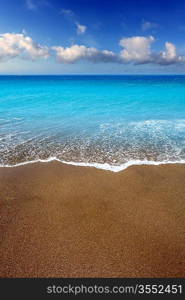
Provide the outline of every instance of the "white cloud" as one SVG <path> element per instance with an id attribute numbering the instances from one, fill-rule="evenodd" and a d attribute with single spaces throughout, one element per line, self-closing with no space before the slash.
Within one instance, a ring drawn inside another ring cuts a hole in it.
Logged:
<path id="1" fill-rule="evenodd" d="M 61 12 L 64 16 L 68 18 L 68 20 L 69 20 L 74 24 L 76 25 L 76 31 L 78 35 L 81 35 L 85 33 L 87 29 L 87 26 L 85 25 L 80 24 L 77 20 L 78 19 L 74 12 L 72 10 L 68 9 L 62 9 Z"/>
<path id="2" fill-rule="evenodd" d="M 68 47 L 56 46 L 51 48 L 56 52 L 57 61 L 61 63 L 74 63 L 82 59 L 87 60 L 91 62 L 98 63 L 102 62 L 119 63 L 123 64 L 127 63 L 142 64 L 150 63 L 162 65 L 168 65 L 176 63 L 185 62 L 185 56 L 178 55 L 174 44 L 167 42 L 165 44 L 165 51 L 159 52 L 151 52 L 151 46 L 155 39 L 151 36 L 147 37 L 141 36 L 134 36 L 136 37 L 124 38 L 120 40 L 120 44 L 124 49 L 118 54 L 108 50 L 99 50 L 94 47 L 87 47 L 83 45 L 75 45 Z"/>
<path id="3" fill-rule="evenodd" d="M 172 61 L 176 60 L 177 56 L 176 52 L 176 48 L 174 44 L 167 42 L 165 43 L 166 51 L 162 52 L 161 54 L 161 58 L 167 61 Z"/>
<path id="4" fill-rule="evenodd" d="M 151 22 L 147 21 L 146 21 L 143 20 L 141 25 L 142 31 L 146 31 L 157 28 L 158 26 L 158 24 L 156 23 Z"/>
<path id="5" fill-rule="evenodd" d="M 167 42 L 165 44 L 165 51 L 159 52 L 160 53 L 152 52 L 151 50 L 151 46 L 152 44 L 155 40 L 153 36 L 146 37 L 142 36 L 134 36 L 136 37 L 125 38 L 121 39 L 120 44 L 120 45 L 125 48 L 120 52 L 121 59 L 122 57 L 123 62 L 131 62 L 136 64 L 140 64 L 151 63 L 162 65 L 168 65 L 176 63 L 185 62 L 185 56 L 181 56 L 177 54 L 176 48 L 174 44 Z"/>
<path id="6" fill-rule="evenodd" d="M 123 64 L 127 63 L 142 64 L 151 63 L 161 65 L 167 65 L 185 62 L 185 56 L 177 53 L 176 47 L 173 43 L 167 42 L 165 44 L 165 50 L 160 52 L 152 52 L 151 47 L 152 44 L 155 40 L 153 36 L 146 37 L 142 36 L 136 36 L 127 38 L 123 38 L 120 40 L 120 44 L 123 49 L 117 54 L 112 51 L 106 50 L 100 50 L 95 47 L 88 47 L 84 45 L 79 45 L 75 44 L 70 47 L 57 46 L 49 48 L 46 46 L 41 46 L 25 33 L 10 33 L 0 34 L 0 61 L 5 61 L 12 58 L 19 57 L 19 58 L 36 60 L 37 59 L 45 59 L 49 58 L 51 54 L 55 54 L 57 61 L 61 63 L 74 63 L 80 60 L 85 60 L 96 63 L 119 63 Z"/>
<path id="7" fill-rule="evenodd" d="M 59 46 L 53 47 L 51 48 L 56 51 L 57 60 L 61 63 L 73 63 L 78 61 L 82 59 L 85 59 L 95 63 L 100 62 L 114 62 L 118 61 L 118 59 L 117 55 L 112 52 L 113 51 L 103 50 L 101 51 L 95 48 L 91 47 L 87 47 L 83 45 L 72 45 L 74 46 L 64 48 Z"/>
<path id="8" fill-rule="evenodd" d="M 77 29 L 77 34 L 84 34 L 86 32 L 87 28 L 87 26 L 79 24 L 80 23 L 76 23 Z"/>
<path id="9" fill-rule="evenodd" d="M 135 37 L 123 38 L 120 41 L 120 45 L 125 48 L 121 51 L 120 55 L 123 61 L 128 62 L 132 62 L 140 64 L 151 62 L 152 58 L 151 53 L 151 45 L 154 41 L 155 40 L 154 37 L 150 36 L 151 37 L 137 36 L 133 36 Z"/>
<path id="10" fill-rule="evenodd" d="M 164 65 L 167 64 L 171 64 L 180 62 L 184 62 L 185 60 L 185 56 L 181 56 L 177 54 L 176 48 L 174 44 L 169 42 L 166 42 L 165 45 L 165 51 L 160 52 L 158 59 L 157 57 L 157 62 Z"/>
<path id="11" fill-rule="evenodd" d="M 45 47 L 41 46 L 33 41 L 30 37 L 23 34 L 23 33 L 19 34 L 11 33 L 0 34 L 0 60 L 5 60 L 19 56 L 19 57 L 24 58 L 35 60 L 41 58 L 45 58 L 45 59 L 49 57 L 49 51 L 48 47 L 44 46 Z"/>

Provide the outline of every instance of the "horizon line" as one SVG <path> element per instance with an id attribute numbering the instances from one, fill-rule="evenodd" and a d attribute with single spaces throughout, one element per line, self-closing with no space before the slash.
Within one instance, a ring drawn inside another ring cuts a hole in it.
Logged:
<path id="1" fill-rule="evenodd" d="M 0 78 L 2 76 L 185 76 L 185 73 L 157 73 L 153 74 L 149 73 L 140 73 L 134 74 L 130 73 L 126 74 L 119 74 L 113 73 L 115 74 L 107 73 L 100 73 L 96 74 L 86 73 L 82 74 L 74 73 L 72 74 L 0 74 Z"/>

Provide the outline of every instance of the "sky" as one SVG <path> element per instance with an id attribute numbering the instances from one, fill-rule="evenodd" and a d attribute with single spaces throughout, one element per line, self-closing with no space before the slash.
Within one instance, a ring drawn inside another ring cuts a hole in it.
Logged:
<path id="1" fill-rule="evenodd" d="M 47 0 L 0 0 L 0 74 L 99 74 L 185 74 L 185 0 L 154 0 Z"/>

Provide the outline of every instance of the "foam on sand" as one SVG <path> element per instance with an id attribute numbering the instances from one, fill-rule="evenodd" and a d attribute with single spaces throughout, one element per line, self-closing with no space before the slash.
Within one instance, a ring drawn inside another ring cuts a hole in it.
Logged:
<path id="1" fill-rule="evenodd" d="M 106 163 L 91 163 L 79 162 L 67 161 L 61 160 L 56 157 L 51 157 L 47 159 L 42 159 L 27 161 L 11 165 L 7 164 L 3 165 L 2 163 L 0 166 L 1 167 L 15 167 L 22 166 L 28 164 L 39 163 L 37 162 L 45 163 L 53 161 L 57 161 L 62 163 L 75 166 L 88 167 L 93 167 L 98 169 L 102 169 L 107 171 L 118 172 L 122 171 L 126 169 L 131 166 L 138 165 L 155 165 L 174 164 L 184 164 L 185 162 L 185 160 L 177 161 L 158 161 L 138 160 L 132 160 L 119 165 L 113 165 Z"/>

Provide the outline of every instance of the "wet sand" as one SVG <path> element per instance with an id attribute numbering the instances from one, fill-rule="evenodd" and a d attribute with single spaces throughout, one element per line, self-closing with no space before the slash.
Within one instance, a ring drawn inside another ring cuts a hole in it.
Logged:
<path id="1" fill-rule="evenodd" d="M 185 165 L 137 166 L 133 166 L 121 172 L 117 173 L 90 168 L 66 165 L 56 162 L 38 163 L 12 168 L 0 168 L 0 277 L 7 277 L 185 277 Z"/>

